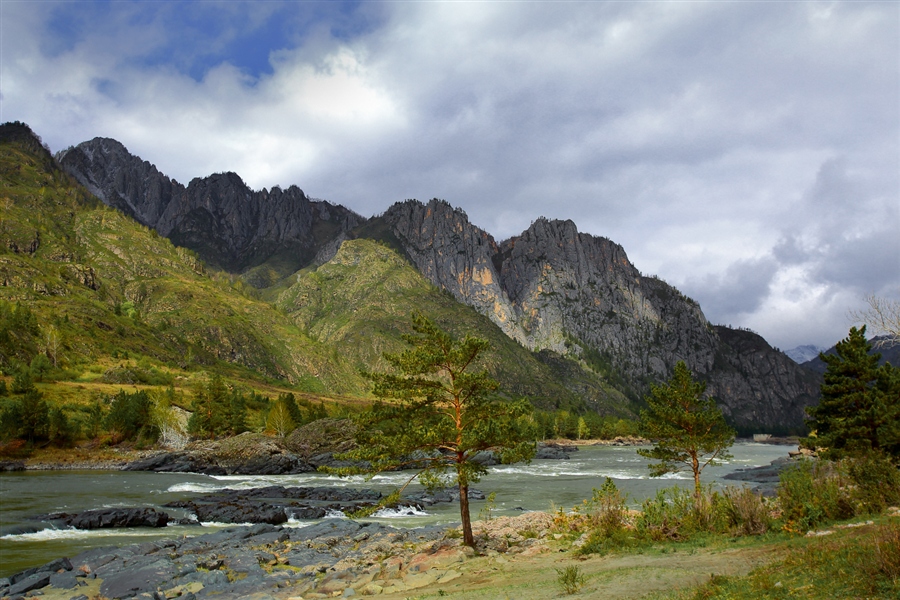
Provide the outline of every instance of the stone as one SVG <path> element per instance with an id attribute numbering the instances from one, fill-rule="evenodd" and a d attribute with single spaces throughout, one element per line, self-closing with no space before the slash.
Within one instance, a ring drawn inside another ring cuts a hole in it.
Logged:
<path id="1" fill-rule="evenodd" d="M 33 590 L 37 590 L 45 587 L 49 584 L 52 573 L 48 572 L 38 572 L 27 576 L 11 584 L 6 594 L 11 597 L 27 593 Z"/>
<path id="2" fill-rule="evenodd" d="M 69 571 L 65 571 L 60 573 L 52 573 L 49 581 L 50 585 L 57 589 L 71 589 L 78 586 L 78 580 L 74 572 Z"/>
<path id="3" fill-rule="evenodd" d="M 71 527 L 86 530 L 109 528 L 140 527 L 165 527 L 170 519 L 167 513 L 151 508 L 144 508 L 110 508 L 89 510 L 75 514 L 58 513 L 39 517 L 48 520 L 59 520 Z"/>
<path id="4" fill-rule="evenodd" d="M 160 559 L 135 569 L 130 566 L 108 575 L 102 581 L 100 591 L 103 596 L 112 598 L 132 596 L 144 592 L 154 592 L 158 588 L 164 588 L 171 587 L 171 581 L 175 574 L 176 570 L 172 562 L 165 559 Z"/>

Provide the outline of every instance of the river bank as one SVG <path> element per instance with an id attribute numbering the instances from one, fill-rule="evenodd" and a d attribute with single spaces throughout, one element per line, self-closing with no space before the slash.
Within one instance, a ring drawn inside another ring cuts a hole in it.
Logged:
<path id="1" fill-rule="evenodd" d="M 365 596 L 396 598 L 443 596 L 499 598 L 497 588 L 515 589 L 517 598 L 544 598 L 554 586 L 555 570 L 574 565 L 587 574 L 627 570 L 642 574 L 657 573 L 649 579 L 598 577 L 607 598 L 639 597 L 653 591 L 700 583 L 712 574 L 729 575 L 744 574 L 775 556 L 771 553 L 754 549 L 726 549 L 722 551 L 692 551 L 676 556 L 607 556 L 576 560 L 570 551 L 574 543 L 553 530 L 554 516 L 544 511 L 473 522 L 477 545 L 475 549 L 462 546 L 456 528 L 432 527 L 411 530 L 338 519 L 299 529 L 267 525 L 228 529 L 196 538 L 164 540 L 118 548 L 98 548 L 15 576 L 0 594 L 11 597 L 39 588 L 44 599 L 105 597 L 110 598 L 218 598 L 301 599 Z"/>

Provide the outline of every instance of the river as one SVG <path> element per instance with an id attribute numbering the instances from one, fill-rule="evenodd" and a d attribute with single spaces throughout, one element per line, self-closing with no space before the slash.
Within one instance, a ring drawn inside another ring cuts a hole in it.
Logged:
<path id="1" fill-rule="evenodd" d="M 410 475 L 406 473 L 391 473 L 377 476 L 368 482 L 358 477 L 342 479 L 319 473 L 273 476 L 209 476 L 192 474 L 106 471 L 28 471 L 0 474 L 0 532 L 15 526 L 35 524 L 29 517 L 56 512 L 78 512 L 94 508 L 147 506 L 159 508 L 165 503 L 227 488 L 242 489 L 272 485 L 293 486 L 340 486 L 377 489 L 386 492 L 405 482 Z M 536 460 L 531 463 L 490 467 L 488 475 L 474 487 L 488 494 L 495 493 L 494 516 L 520 514 L 524 510 L 548 510 L 554 507 L 569 509 L 589 496 L 609 476 L 634 506 L 660 489 L 674 485 L 693 486 L 690 473 L 671 474 L 661 478 L 649 478 L 646 460 L 637 455 L 634 447 L 583 446 L 567 460 Z M 0 578 L 61 556 L 72 556 L 88 548 L 136 543 L 155 539 L 197 535 L 210 532 L 223 524 L 172 525 L 159 529 L 129 529 L 85 531 L 74 529 L 52 529 L 45 523 L 36 523 L 45 528 L 37 532 L 0 536 Z M 721 478 L 738 469 L 767 465 L 774 459 L 786 456 L 790 447 L 751 443 L 737 443 L 732 449 L 733 459 L 721 466 L 707 468 L 703 474 L 704 482 L 720 486 L 734 484 Z M 370 519 L 399 526 L 410 527 L 459 522 L 458 504 L 434 505 L 425 511 L 383 512 Z M 473 520 L 486 508 L 486 501 L 472 501 L 471 508 Z M 309 521 L 290 521 L 287 526 L 301 527 L 313 523 Z M 186 516 L 173 509 L 166 509 L 174 517 Z"/>

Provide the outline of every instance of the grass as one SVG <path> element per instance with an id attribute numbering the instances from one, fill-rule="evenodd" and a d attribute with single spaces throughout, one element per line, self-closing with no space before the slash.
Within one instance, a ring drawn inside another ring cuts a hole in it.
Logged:
<path id="1" fill-rule="evenodd" d="M 689 591 L 659 597 L 683 600 L 736 600 L 796 598 L 816 599 L 875 598 L 893 599 L 900 597 L 900 523 L 895 517 L 864 528 L 843 529 L 827 536 L 811 538 L 795 538 L 781 544 L 785 556 L 742 577 L 713 576 L 706 584 Z"/>

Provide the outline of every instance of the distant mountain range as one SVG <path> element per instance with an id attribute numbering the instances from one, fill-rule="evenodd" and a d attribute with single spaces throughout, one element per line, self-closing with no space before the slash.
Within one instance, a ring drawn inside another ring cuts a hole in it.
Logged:
<path id="1" fill-rule="evenodd" d="M 89 349 L 95 355 L 141 339 L 146 352 L 175 360 L 232 365 L 293 382 L 312 391 L 365 396 L 368 392 L 359 370 L 383 367 L 382 352 L 401 348 L 400 333 L 409 329 L 409 312 L 418 309 L 456 333 L 472 332 L 489 339 L 496 350 L 488 366 L 509 394 L 528 397 L 538 405 L 634 416 L 651 384 L 666 381 L 677 361 L 684 360 L 741 431 L 783 433 L 802 430 L 805 407 L 817 401 L 821 376 L 802 367 L 754 333 L 710 324 L 697 303 L 660 279 L 643 276 L 630 262 L 623 248 L 610 240 L 579 232 L 573 222 L 539 218 L 522 234 L 500 242 L 470 222 L 464 212 L 442 200 L 397 202 L 380 215 L 367 219 L 340 205 L 309 198 L 298 188 L 251 191 L 237 174 L 227 173 L 192 180 L 187 187 L 169 178 L 114 140 L 98 137 L 51 157 L 17 125 L 4 125 L 1 137 L 9 173 L 19 168 L 13 195 L 15 226 L 3 228 L 0 273 L 3 297 L 64 304 L 77 295 L 92 306 L 93 316 L 77 320 L 96 333 L 99 321 L 126 333 Z M 61 293 L 46 295 L 28 284 L 28 272 L 55 283 L 63 271 L 84 275 L 58 282 Z M 114 310 L 127 302 L 141 317 L 126 323 Z M 82 200 L 65 200 L 93 195 L 117 213 Z M 71 314 L 87 313 L 87 307 L 66 306 Z M 85 335 L 72 328 L 70 346 Z M 62 214 L 62 226 L 46 220 Z M 47 204 L 47 189 L 59 200 Z"/>
<path id="2" fill-rule="evenodd" d="M 881 355 L 880 364 L 887 362 L 894 366 L 900 366 L 900 344 L 895 343 L 891 344 L 886 336 L 878 336 L 869 340 L 873 347 L 871 353 L 876 353 Z M 819 358 L 818 353 L 814 357 L 802 363 L 803 367 L 820 374 L 824 374 L 827 367 L 826 363 Z M 822 352 L 828 355 L 836 355 L 836 345 Z"/>
<path id="3" fill-rule="evenodd" d="M 809 361 L 818 356 L 818 354 L 825 349 L 813 345 L 801 345 L 789 350 L 784 351 L 786 355 L 799 364 L 802 364 Z"/>

